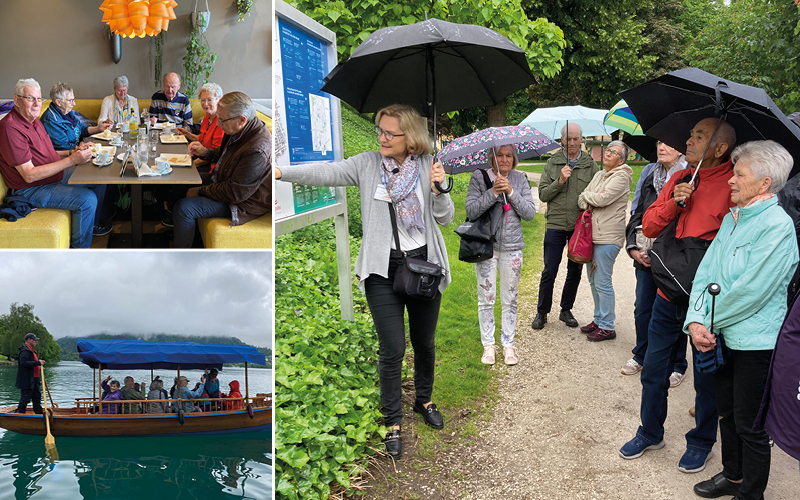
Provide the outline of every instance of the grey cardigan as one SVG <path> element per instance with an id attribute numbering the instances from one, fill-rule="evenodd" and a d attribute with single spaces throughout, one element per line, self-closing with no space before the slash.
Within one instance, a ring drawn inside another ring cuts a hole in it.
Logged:
<path id="1" fill-rule="evenodd" d="M 377 187 L 381 182 L 380 168 L 382 157 L 378 151 L 362 153 L 338 163 L 323 163 L 281 167 L 282 181 L 319 186 L 357 186 L 360 191 L 363 237 L 355 268 L 360 281 L 359 286 L 364 291 L 364 281 L 371 273 L 388 278 L 389 258 L 393 235 L 388 206 L 386 202 L 374 199 Z M 425 235 L 429 261 L 437 264 L 443 268 L 443 277 L 438 288 L 442 293 L 451 281 L 447 252 L 442 234 L 437 225 L 448 226 L 454 218 L 454 205 L 448 193 L 437 195 L 423 185 L 423 196 Z M 420 159 L 421 165 L 419 182 L 429 182 L 432 157 L 424 154 Z"/>
<path id="2" fill-rule="evenodd" d="M 511 251 L 525 249 L 522 231 L 521 220 L 532 220 L 536 212 L 527 176 L 523 173 L 516 170 L 511 170 L 508 175 L 508 179 L 513 189 L 513 193 L 507 200 L 513 209 L 502 214 L 502 219 L 497 226 L 494 248 L 500 251 Z M 491 189 L 486 189 L 482 172 L 475 170 L 470 180 L 466 201 L 466 216 L 473 221 L 496 203 L 503 203 L 503 197 L 495 195 Z M 493 221 L 494 227 L 498 221 Z"/>

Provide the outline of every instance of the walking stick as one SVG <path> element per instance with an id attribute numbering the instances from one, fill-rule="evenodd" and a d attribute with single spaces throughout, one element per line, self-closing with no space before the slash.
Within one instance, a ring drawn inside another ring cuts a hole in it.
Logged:
<path id="1" fill-rule="evenodd" d="M 48 412 L 50 412 L 52 408 L 49 409 L 47 406 L 47 399 L 45 396 L 44 400 L 44 404 L 45 408 L 44 417 L 46 425 L 46 430 L 45 445 L 49 455 L 51 452 L 53 457 L 57 460 L 57 451 L 55 447 L 55 441 L 50 429 L 50 424 Z M 47 389 L 44 373 L 43 366 L 40 367 L 41 373 L 42 383 L 45 388 L 46 393 Z"/>
<path id="2" fill-rule="evenodd" d="M 719 284 L 715 283 L 710 283 L 708 286 L 708 291 L 712 298 L 711 318 L 710 325 L 710 333 L 714 334 L 713 329 L 714 318 L 715 300 L 716 296 L 720 294 L 721 288 Z"/>

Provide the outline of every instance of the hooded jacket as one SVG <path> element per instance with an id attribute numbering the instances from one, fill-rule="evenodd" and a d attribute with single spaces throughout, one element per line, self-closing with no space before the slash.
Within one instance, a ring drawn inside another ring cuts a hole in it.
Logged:
<path id="1" fill-rule="evenodd" d="M 23 390 L 29 390 L 34 388 L 34 368 L 41 365 L 41 362 L 35 359 L 34 353 L 26 343 L 24 343 L 19 347 L 18 366 L 16 385 L 17 388 Z"/>
<path id="2" fill-rule="evenodd" d="M 242 396 L 240 392 L 240 386 L 238 380 L 232 380 L 229 385 L 232 391 L 226 395 L 222 394 L 224 398 L 241 398 Z M 241 409 L 242 405 L 242 401 L 232 401 L 230 402 L 225 402 L 224 405 L 225 409 Z"/>
<path id="3" fill-rule="evenodd" d="M 584 210 L 590 205 L 594 208 L 592 214 L 592 240 L 594 244 L 614 244 L 622 247 L 625 243 L 625 227 L 628 197 L 632 178 L 632 169 L 624 163 L 611 170 L 604 170 L 597 172 L 592 180 L 583 192 L 578 196 L 578 206 Z"/>
<path id="4" fill-rule="evenodd" d="M 496 227 L 494 248 L 500 251 L 511 251 L 525 249 L 522 230 L 521 220 L 532 220 L 536 211 L 526 174 L 512 169 L 508 174 L 508 179 L 513 189 L 512 195 L 508 197 L 508 202 L 511 206 L 511 210 L 502 213 L 500 221 L 493 221 L 493 227 Z M 497 196 L 491 189 L 487 189 L 483 175 L 480 171 L 476 170 L 471 177 L 465 204 L 467 217 L 471 220 L 475 220 L 497 203 L 503 204 L 503 196 Z"/>
<path id="5" fill-rule="evenodd" d="M 546 228 L 569 231 L 573 231 L 577 219 L 581 212 L 578 206 L 578 197 L 588 185 L 599 170 L 598 166 L 587 152 L 582 152 L 572 170 L 571 176 L 563 185 L 558 182 L 562 168 L 568 163 L 563 149 L 553 155 L 547 162 L 543 170 L 538 188 L 539 199 L 547 204 L 545 215 L 547 220 Z"/>

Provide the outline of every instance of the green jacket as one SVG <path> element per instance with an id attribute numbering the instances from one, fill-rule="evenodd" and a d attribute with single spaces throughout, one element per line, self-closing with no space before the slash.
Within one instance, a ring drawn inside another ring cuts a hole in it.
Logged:
<path id="1" fill-rule="evenodd" d="M 123 395 L 123 400 L 145 400 L 146 398 L 144 391 L 137 392 L 134 388 L 123 385 L 120 389 Z M 122 404 L 122 413 L 129 414 L 133 414 L 140 413 L 139 408 L 139 403 L 129 403 L 125 404 Z"/>
<path id="2" fill-rule="evenodd" d="M 599 169 L 588 152 L 582 152 L 569 179 L 563 185 L 558 182 L 562 168 L 568 163 L 563 149 L 553 155 L 548 161 L 544 168 L 538 188 L 539 199 L 547 204 L 545 215 L 547 220 L 546 228 L 572 231 L 581 210 L 578 205 L 578 197 L 588 185 Z"/>

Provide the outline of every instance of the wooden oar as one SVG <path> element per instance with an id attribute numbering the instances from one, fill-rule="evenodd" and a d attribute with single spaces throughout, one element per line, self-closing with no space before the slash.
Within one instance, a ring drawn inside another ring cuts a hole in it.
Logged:
<path id="1" fill-rule="evenodd" d="M 44 400 L 44 417 L 46 425 L 46 430 L 45 445 L 48 452 L 50 454 L 57 460 L 58 458 L 57 451 L 55 447 L 55 441 L 50 429 L 50 425 L 48 412 L 50 411 L 47 406 L 47 398 L 45 395 Z M 47 388 L 44 373 L 43 366 L 41 366 L 40 369 L 43 387 L 47 393 Z"/>

